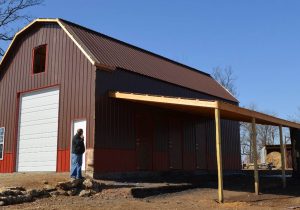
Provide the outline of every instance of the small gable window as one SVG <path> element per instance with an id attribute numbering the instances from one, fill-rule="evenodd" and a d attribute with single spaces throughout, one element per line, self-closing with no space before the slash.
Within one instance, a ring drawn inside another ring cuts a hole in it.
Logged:
<path id="1" fill-rule="evenodd" d="M 37 74 L 40 73 L 45 72 L 46 66 L 46 61 L 47 49 L 47 45 L 41 45 L 33 49 L 33 74 Z"/>

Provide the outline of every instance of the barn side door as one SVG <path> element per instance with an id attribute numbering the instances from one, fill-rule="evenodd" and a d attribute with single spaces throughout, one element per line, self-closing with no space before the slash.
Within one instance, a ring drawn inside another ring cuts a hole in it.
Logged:
<path id="1" fill-rule="evenodd" d="M 153 157 L 153 119 L 151 115 L 146 113 L 137 113 L 136 116 L 136 157 L 137 169 L 140 170 L 151 170 L 153 169 L 153 165 L 152 161 Z"/>
<path id="2" fill-rule="evenodd" d="M 83 129 L 83 134 L 85 137 L 84 144 L 86 148 L 87 141 L 86 143 L 86 125 L 87 123 L 85 119 L 83 120 L 76 120 L 72 121 L 72 131 L 71 138 L 70 151 L 72 154 L 72 140 L 74 136 L 77 132 L 78 129 Z M 82 170 L 85 171 L 86 167 L 86 156 L 85 158 L 86 154 L 87 153 L 84 153 L 82 159 Z M 70 160 L 70 165 L 72 164 Z M 71 166 L 70 167 L 71 169 Z"/>

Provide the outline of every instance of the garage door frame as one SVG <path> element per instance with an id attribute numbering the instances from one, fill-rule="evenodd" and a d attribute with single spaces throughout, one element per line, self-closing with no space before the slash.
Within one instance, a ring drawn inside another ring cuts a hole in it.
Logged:
<path id="1" fill-rule="evenodd" d="M 30 93 L 49 90 L 57 90 L 59 91 L 58 102 L 58 112 L 57 131 L 57 139 L 56 158 L 56 166 L 55 170 L 57 173 L 58 150 L 59 144 L 58 140 L 59 136 L 60 129 L 59 131 L 60 114 L 61 90 L 61 86 L 58 84 L 54 84 L 56 85 L 51 85 L 33 89 L 22 91 L 17 92 L 16 108 L 15 127 L 15 142 L 14 146 L 15 150 L 14 155 L 14 172 L 18 172 L 19 152 L 19 134 L 20 130 L 21 110 L 21 99 L 23 95 Z"/>

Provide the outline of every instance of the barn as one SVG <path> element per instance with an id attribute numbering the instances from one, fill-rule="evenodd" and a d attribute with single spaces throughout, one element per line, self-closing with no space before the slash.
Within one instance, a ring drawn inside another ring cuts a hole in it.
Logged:
<path id="1" fill-rule="evenodd" d="M 87 159 L 91 159 L 94 173 L 148 171 L 185 170 L 216 170 L 215 149 L 213 133 L 214 120 L 179 111 L 116 99 L 109 97 L 111 91 L 211 100 L 221 100 L 237 105 L 238 101 L 208 74 L 131 45 L 61 19 L 37 19 L 17 33 L 1 62 L 0 92 L 0 125 L 3 138 L 0 166 L 0 172 L 47 171 L 65 172 L 70 170 L 70 143 L 74 130 L 79 127 L 84 128 L 86 135 Z M 228 156 L 223 168 L 230 170 L 240 170 L 239 123 L 223 120 L 222 124 L 224 136 L 224 153 Z"/>
<path id="2" fill-rule="evenodd" d="M 108 173 L 124 173 L 174 171 L 208 172 L 217 170 L 236 171 L 241 169 L 239 126 L 239 121 L 285 126 L 293 129 L 293 137 L 299 135 L 300 125 L 239 107 L 238 100 L 234 97 L 208 74 L 180 63 L 62 19 L 36 19 L 16 34 L 0 64 L 0 173 L 38 171 L 47 171 L 66 172 L 70 170 L 70 142 L 75 130 L 82 127 L 85 131 L 86 149 L 84 168 L 92 176 Z M 217 154 L 222 154 L 222 160 Z"/>

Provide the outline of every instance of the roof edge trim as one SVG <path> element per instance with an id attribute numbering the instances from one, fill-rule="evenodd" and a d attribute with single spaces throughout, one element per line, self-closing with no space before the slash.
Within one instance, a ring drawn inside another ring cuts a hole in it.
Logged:
<path id="1" fill-rule="evenodd" d="M 219 85 L 229 93 L 232 97 L 236 99 L 236 102 L 240 103 L 240 102 L 237 98 L 236 96 L 235 96 L 225 87 L 218 81 L 214 78 L 212 76 L 212 79 L 216 81 L 218 85 Z"/>
<path id="2" fill-rule="evenodd" d="M 84 49 L 73 36 L 66 28 L 62 21 L 59 20 L 61 19 L 55 18 L 40 18 L 36 19 L 31 22 L 19 31 L 16 33 L 13 39 L 9 45 L 5 53 L 2 58 L 0 63 L 0 67 L 1 67 L 8 54 L 14 43 L 18 37 L 18 36 L 24 32 L 33 25 L 38 22 L 44 22 L 53 23 L 57 23 L 64 31 L 68 36 L 76 45 L 80 50 L 86 57 L 91 63 L 93 65 L 97 67 L 100 66 L 104 67 L 103 66 L 103 65 L 99 63 L 99 62 L 92 58 L 90 54 L 84 50 Z"/>

